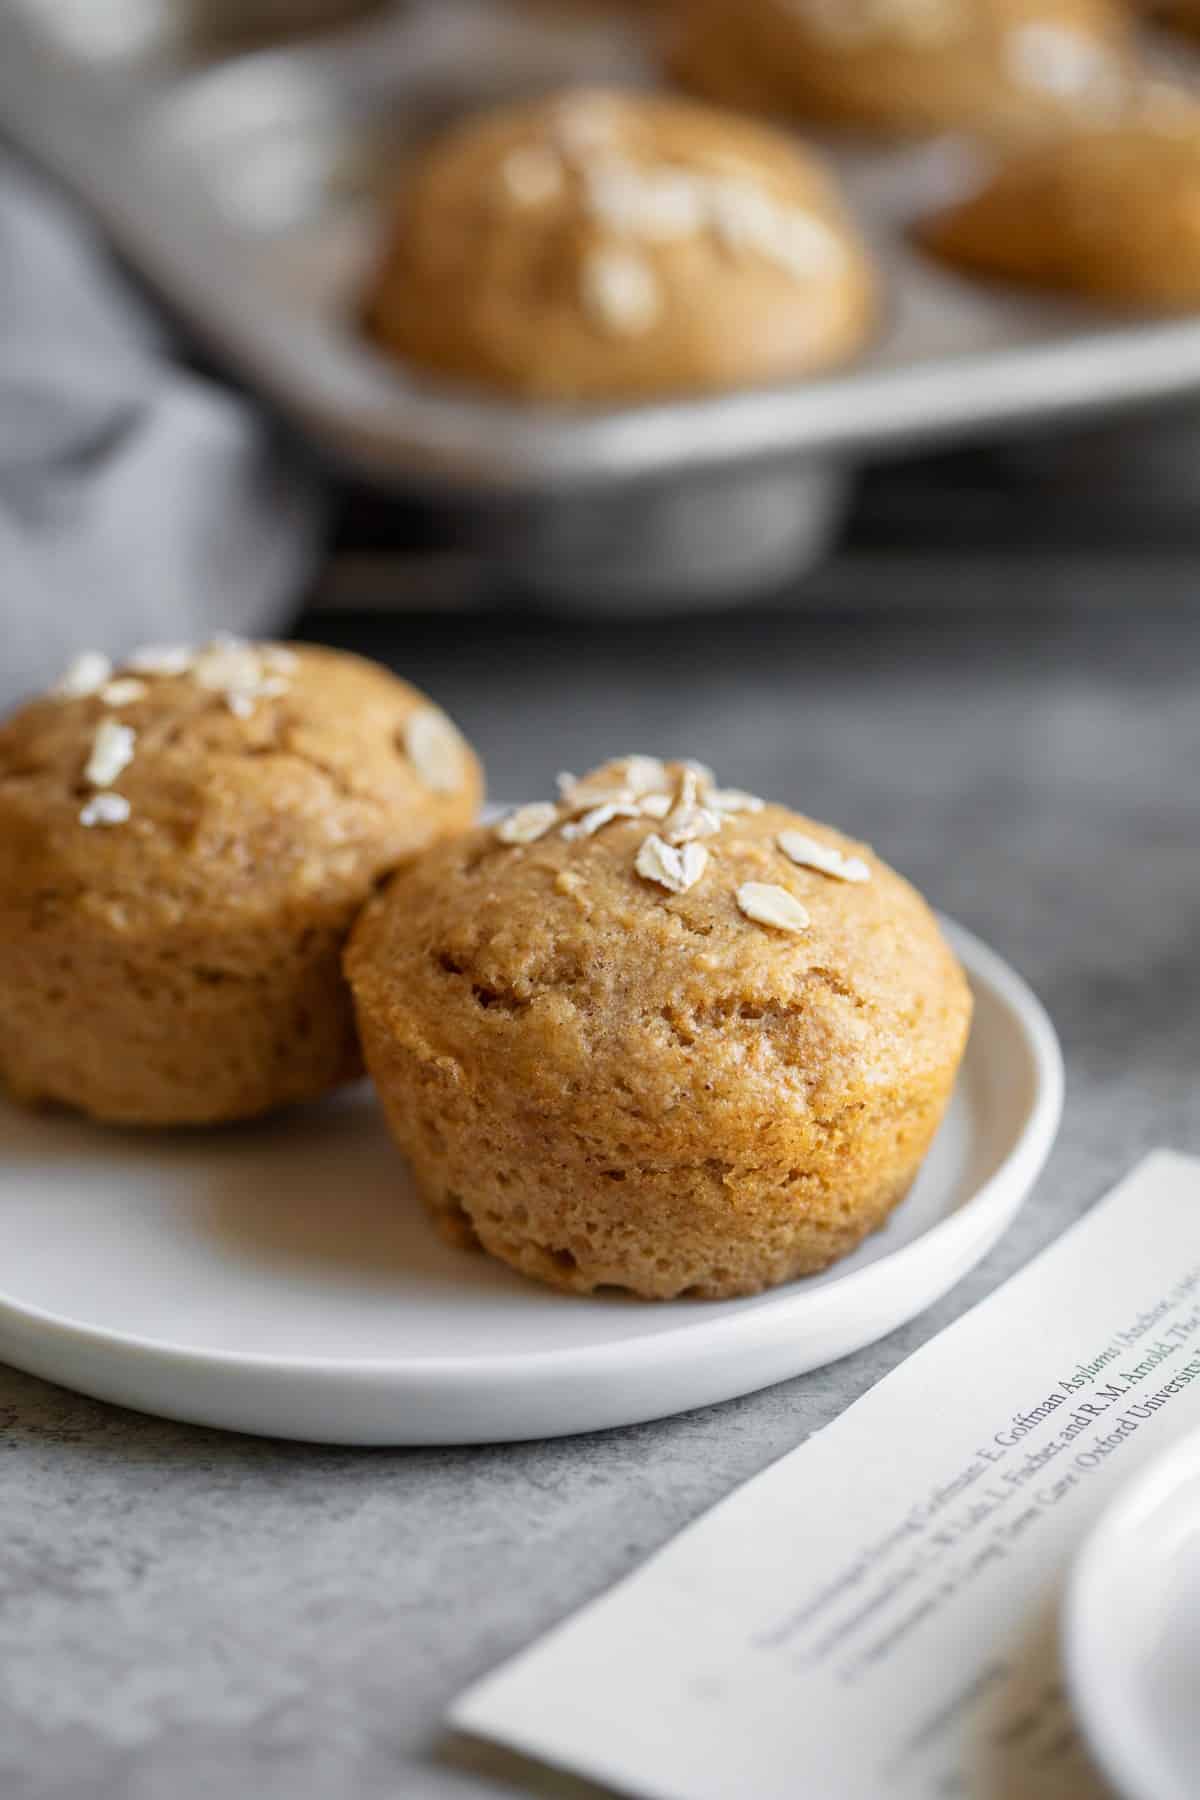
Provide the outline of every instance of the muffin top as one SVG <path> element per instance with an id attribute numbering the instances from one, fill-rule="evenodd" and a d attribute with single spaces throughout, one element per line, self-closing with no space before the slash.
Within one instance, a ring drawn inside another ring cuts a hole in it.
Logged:
<path id="1" fill-rule="evenodd" d="M 718 786 L 703 766 L 634 755 L 609 764 L 579 781 L 560 777 L 561 801 L 532 806 L 433 851 L 399 876 L 369 908 L 353 937 L 347 966 L 359 1005 L 379 1028 L 471 1082 L 483 1066 L 494 1091 L 519 1091 L 530 1108 L 561 1107 L 571 1094 L 606 1092 L 653 1118 L 688 1097 L 704 1113 L 777 1109 L 830 1118 L 862 1102 L 943 1078 L 961 1053 L 971 1006 L 965 979 L 922 897 L 865 846 L 781 806 Z"/>
<path id="2" fill-rule="evenodd" d="M 382 345 L 412 363 L 469 382 L 533 397 L 588 402 L 743 385 L 805 374 L 843 360 L 860 348 L 874 320 L 875 285 L 867 255 L 824 166 L 788 138 L 732 115 L 674 98 L 586 89 L 499 110 L 459 123 L 412 158 L 401 186 L 386 253 L 365 306 L 368 328 Z"/>
<path id="3" fill-rule="evenodd" d="M 76 917 L 99 929 L 127 933 L 216 924 L 230 916 L 265 919 L 288 905 L 340 908 L 398 860 L 474 817 L 481 789 L 479 764 L 452 725 L 424 696 L 377 665 L 347 654 L 298 645 L 251 644 L 225 636 L 204 647 L 156 646 L 135 652 L 114 668 L 98 651 L 79 656 L 54 691 L 23 706 L 0 726 L 0 912 L 34 914 L 42 923 Z"/>
<path id="4" fill-rule="evenodd" d="M 959 129 L 1020 136 L 1067 122 L 1110 116 L 1122 104 L 1132 75 L 1129 13 L 1119 0 L 742 0 L 735 8 L 720 0 L 681 0 L 672 48 L 676 71 L 688 85 L 719 99 L 870 130 L 913 131 Z"/>
<path id="5" fill-rule="evenodd" d="M 943 259 L 983 272 L 1075 291 L 1104 301 L 1166 311 L 1200 307 L 1200 107 L 1167 89 L 1149 91 L 1137 113 L 1122 123 L 1027 149 L 1009 158 L 976 193 L 927 220 L 918 231 L 922 243 Z"/>

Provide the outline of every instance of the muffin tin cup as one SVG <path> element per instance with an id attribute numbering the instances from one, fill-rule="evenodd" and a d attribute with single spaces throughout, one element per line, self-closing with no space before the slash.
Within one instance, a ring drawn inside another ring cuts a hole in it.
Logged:
<path id="1" fill-rule="evenodd" d="M 125 253 L 215 355 L 299 425 L 332 462 L 384 489 L 438 500 L 488 522 L 499 565 L 523 585 L 601 605 L 654 606 L 692 586 L 698 599 L 759 589 L 819 559 L 837 522 L 843 470 L 857 459 L 1137 404 L 1200 387 L 1200 322 L 1115 320 L 1083 306 L 970 282 L 930 263 L 910 243 L 913 220 L 959 192 L 976 171 L 974 154 L 958 143 L 826 146 L 882 266 L 887 312 L 868 354 L 843 373 L 786 386 L 588 411 L 522 405 L 454 386 L 386 359 L 363 338 L 357 302 L 378 249 L 386 196 L 401 148 L 463 109 L 572 80 L 647 83 L 654 72 L 634 22 L 563 21 L 499 1 L 435 0 L 388 8 L 318 38 L 190 66 L 164 25 L 172 0 L 91 8 L 74 0 L 14 0 L 0 19 L 0 127 L 52 169 L 97 213 Z"/>
<path id="2" fill-rule="evenodd" d="M 533 601 L 588 614 L 695 612 L 770 593 L 822 561 L 844 515 L 851 485 L 846 471 L 835 466 L 789 462 L 659 483 L 640 484 L 627 491 L 568 493 L 531 508 L 505 548 L 493 550 L 494 569 L 502 585 Z"/>

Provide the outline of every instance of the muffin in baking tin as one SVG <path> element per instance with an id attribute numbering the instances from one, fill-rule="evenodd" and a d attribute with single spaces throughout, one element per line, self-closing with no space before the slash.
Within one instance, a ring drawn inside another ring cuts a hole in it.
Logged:
<path id="1" fill-rule="evenodd" d="M 1130 15 L 1120 0 L 738 0 L 679 0 L 671 35 L 671 62 L 677 79 L 709 98 L 806 121 L 870 132 L 897 133 L 961 130 L 1005 137 L 1036 135 L 1111 116 L 1122 104 L 1134 75 Z"/>
<path id="2" fill-rule="evenodd" d="M 1122 122 L 1011 154 L 975 193 L 921 223 L 918 239 L 935 256 L 963 271 L 1066 292 L 1113 307 L 1167 313 L 1200 309 L 1200 106 L 1168 91 L 1153 89 L 1138 112 Z"/>
<path id="3" fill-rule="evenodd" d="M 365 298 L 365 328 L 380 346 L 419 370 L 534 400 L 589 403 L 728 388 L 806 375 L 848 361 L 869 341 L 878 300 L 871 262 L 828 171 L 806 148 L 749 120 L 674 97 L 584 89 L 501 108 L 459 122 L 413 155 L 402 176 L 383 256 Z"/>

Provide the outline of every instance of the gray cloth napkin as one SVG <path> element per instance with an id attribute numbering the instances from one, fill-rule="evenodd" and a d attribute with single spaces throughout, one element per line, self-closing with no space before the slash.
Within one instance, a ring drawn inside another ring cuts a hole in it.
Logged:
<path id="1" fill-rule="evenodd" d="M 253 405 L 173 362 L 170 335 L 114 267 L 92 229 L 65 199 L 15 158 L 0 150 L 0 708 L 50 681 L 77 650 L 90 646 L 116 654 L 141 642 L 203 639 L 219 628 L 255 635 L 284 629 L 311 569 L 323 521 L 320 491 L 310 474 L 290 459 Z"/>

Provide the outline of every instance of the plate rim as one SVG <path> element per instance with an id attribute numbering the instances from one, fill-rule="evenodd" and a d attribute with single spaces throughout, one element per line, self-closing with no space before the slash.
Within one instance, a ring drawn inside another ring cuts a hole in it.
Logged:
<path id="1" fill-rule="evenodd" d="M 939 922 L 971 978 L 990 988 L 1020 1030 L 1031 1068 L 1032 1098 L 1020 1130 L 997 1168 L 957 1209 L 902 1246 L 818 1289 L 787 1285 L 763 1297 L 767 1303 L 751 1311 L 732 1310 L 718 1316 L 702 1308 L 694 1319 L 668 1332 L 642 1332 L 617 1340 L 568 1346 L 554 1351 L 549 1363 L 545 1348 L 482 1354 L 342 1358 L 324 1355 L 278 1354 L 193 1347 L 82 1322 L 16 1298 L 0 1287 L 0 1327 L 6 1318 L 45 1337 L 66 1340 L 77 1350 L 91 1347 L 104 1354 L 152 1358 L 160 1363 L 227 1375 L 288 1376 L 303 1372 L 311 1378 L 368 1381 L 384 1378 L 418 1380 L 425 1386 L 456 1386 L 466 1375 L 492 1389 L 539 1367 L 539 1378 L 555 1385 L 640 1356 L 651 1342 L 660 1363 L 685 1354 L 699 1332 L 714 1355 L 731 1346 L 747 1351 L 773 1339 L 800 1303 L 807 1321 L 854 1305 L 876 1286 L 891 1284 L 907 1265 L 925 1260 L 936 1245 L 944 1262 L 955 1262 L 957 1247 L 996 1225 L 982 1255 L 1023 1205 L 1052 1148 L 1061 1119 L 1065 1084 L 1062 1050 L 1049 1014 L 1024 978 L 996 952 L 961 925 L 939 913 Z"/>
<path id="2" fill-rule="evenodd" d="M 1120 1486 L 1089 1530 L 1072 1563 L 1063 1602 L 1061 1635 L 1064 1672 L 1071 1699 L 1089 1746 L 1105 1775 L 1128 1800 L 1179 1800 L 1182 1793 L 1173 1782 L 1168 1789 L 1148 1781 L 1145 1761 L 1146 1735 L 1129 1703 L 1129 1690 L 1103 1648 L 1112 1635 L 1096 1628 L 1103 1609 L 1102 1592 L 1106 1570 L 1111 1568 L 1114 1550 L 1147 1513 L 1152 1513 L 1172 1491 L 1187 1480 L 1200 1481 L 1200 1430 L 1197 1426 L 1171 1444 Z"/>

